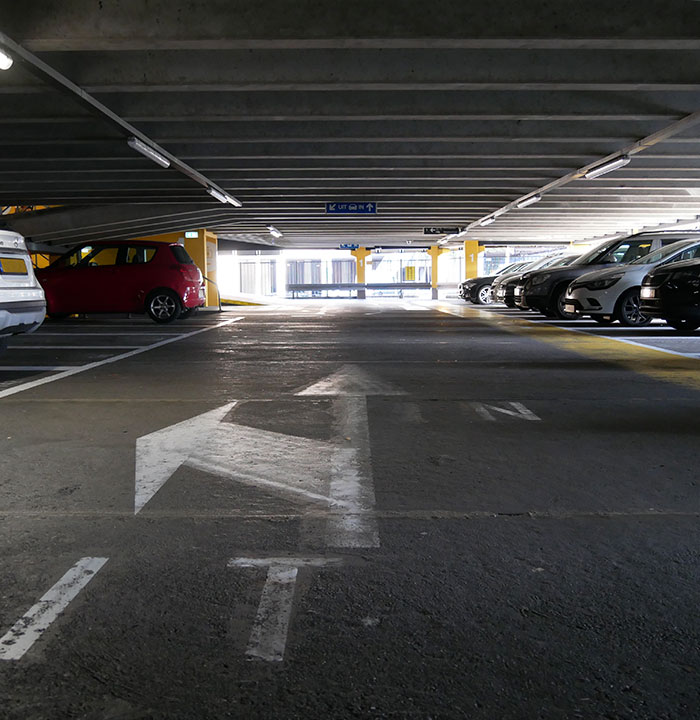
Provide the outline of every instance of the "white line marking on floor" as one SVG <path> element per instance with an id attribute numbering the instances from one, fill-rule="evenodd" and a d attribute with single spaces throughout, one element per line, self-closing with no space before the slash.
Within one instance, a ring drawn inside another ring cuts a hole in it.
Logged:
<path id="1" fill-rule="evenodd" d="M 324 567 L 330 565 L 341 565 L 344 559 L 336 557 L 313 556 L 301 557 L 290 557 L 280 556 L 278 557 L 255 558 L 247 557 L 240 557 L 231 559 L 228 563 L 228 567 L 233 568 L 260 568 L 269 567 L 273 565 L 285 565 L 297 567 Z"/>
<path id="2" fill-rule="evenodd" d="M 184 464 L 189 467 L 232 480 L 246 485 L 270 489 L 282 494 L 298 495 L 308 500 L 325 503 L 332 506 L 347 506 L 334 498 L 309 491 L 286 483 L 278 482 L 258 476 L 246 474 L 237 469 L 233 469 L 216 464 L 194 457 L 189 457 Z"/>
<path id="3" fill-rule="evenodd" d="M 274 565 L 269 567 L 265 583 L 245 654 L 250 659 L 257 659 L 265 661 L 281 662 L 284 656 L 294 596 L 297 573 L 297 567 L 286 565 Z"/>
<path id="4" fill-rule="evenodd" d="M 155 331 L 149 332 L 138 331 L 128 332 L 94 333 L 95 332 L 66 332 L 62 333 L 56 332 L 39 332 L 36 337 L 45 337 L 49 336 L 64 337 L 83 336 L 98 337 L 103 336 L 108 337 L 121 336 L 126 335 L 131 336 L 140 335 L 153 337 L 154 336 L 180 336 L 182 333 L 174 332 Z M 209 329 L 217 326 L 210 326 L 205 329 Z"/>
<path id="5" fill-rule="evenodd" d="M 112 350 L 135 349 L 145 346 L 139 345 L 48 345 L 14 345 L 9 347 L 8 350 L 55 350 L 59 349 L 64 350 Z"/>
<path id="6" fill-rule="evenodd" d="M 367 402 L 367 395 L 405 395 L 404 391 L 372 375 L 362 368 L 352 365 L 345 365 L 336 372 L 296 393 L 299 396 L 333 396 L 336 441 L 339 446 L 334 451 L 331 462 L 330 497 L 347 508 L 349 512 L 332 514 L 328 524 L 328 544 L 332 547 L 380 547 L 378 524 L 374 515 L 375 497 L 371 468 Z"/>
<path id="7" fill-rule="evenodd" d="M 298 572 L 299 567 L 319 567 L 342 563 L 340 558 L 309 557 L 293 558 L 278 557 L 257 559 L 253 558 L 236 558 L 229 561 L 228 567 L 249 568 L 269 568 L 256 615 L 254 620 L 245 654 L 248 659 L 270 662 L 281 662 L 284 658 Z"/>
<path id="8" fill-rule="evenodd" d="M 64 371 L 52 376 L 38 379 L 17 385 L 0 392 L 0 399 L 49 383 L 57 381 L 101 366 L 119 361 L 177 341 L 189 338 L 201 333 L 229 325 L 243 319 L 243 315 L 235 318 L 210 326 L 193 331 L 124 353 L 118 355 Z"/>
<path id="9" fill-rule="evenodd" d="M 31 608 L 25 614 L 0 640 L 0 660 L 19 660 L 32 646 L 36 641 L 103 566 L 109 558 L 85 557 L 80 560 Z"/>
<path id="10" fill-rule="evenodd" d="M 46 372 L 67 371 L 82 367 L 82 366 L 73 365 L 67 366 L 34 366 L 29 365 L 25 366 L 0 366 L 0 372 Z"/>
<path id="11" fill-rule="evenodd" d="M 329 469 L 335 445 L 328 442 L 274 432 L 223 421 L 237 403 L 233 402 L 138 438 L 136 444 L 135 490 L 135 514 L 139 512 L 178 469 L 183 465 L 292 498 L 337 505 L 326 493 Z"/>
<path id="12" fill-rule="evenodd" d="M 529 421 L 542 421 L 540 418 L 521 403 L 517 402 L 508 402 L 504 404 L 511 406 L 508 408 L 496 405 L 477 402 L 468 403 L 482 419 L 495 422 L 497 417 L 492 413 L 499 413 L 507 416 Z"/>

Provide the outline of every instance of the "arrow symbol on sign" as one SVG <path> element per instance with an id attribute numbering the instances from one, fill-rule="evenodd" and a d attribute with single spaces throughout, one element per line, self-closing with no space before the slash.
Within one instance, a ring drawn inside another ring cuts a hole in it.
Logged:
<path id="1" fill-rule="evenodd" d="M 342 508 L 331 516 L 328 527 L 328 545 L 332 547 L 378 547 L 380 543 L 377 522 L 374 516 L 375 496 L 371 469 L 367 395 L 404 395 L 404 391 L 376 378 L 358 366 L 345 365 L 336 372 L 296 393 L 297 396 L 328 396 L 333 398 L 337 442 L 345 446 L 336 448 L 332 458 L 329 496 Z"/>

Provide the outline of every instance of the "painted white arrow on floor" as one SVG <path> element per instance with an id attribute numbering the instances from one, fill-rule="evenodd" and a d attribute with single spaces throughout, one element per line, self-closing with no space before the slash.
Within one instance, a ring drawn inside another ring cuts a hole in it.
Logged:
<path id="1" fill-rule="evenodd" d="M 403 391 L 373 376 L 358 366 L 346 365 L 336 372 L 297 392 L 297 396 L 325 396 L 333 399 L 335 421 L 333 442 L 326 442 L 259 429 L 224 421 L 237 402 L 231 402 L 213 410 L 141 437 L 136 442 L 135 514 L 140 512 L 176 471 L 183 465 L 306 503 L 321 503 L 331 511 L 328 527 L 328 545 L 332 547 L 378 547 L 379 541 L 376 520 L 373 515 L 375 500 L 370 461 L 370 448 L 367 409 L 367 395 L 403 395 Z"/>
<path id="2" fill-rule="evenodd" d="M 329 495 L 339 506 L 329 518 L 327 543 L 332 547 L 378 547 L 380 543 L 377 522 L 374 516 L 375 496 L 371 467 L 367 395 L 405 395 L 403 391 L 390 384 L 378 379 L 360 367 L 353 365 L 345 365 L 336 372 L 296 393 L 299 396 L 327 396 L 333 398 L 335 422 L 336 448 L 333 454 Z"/>
<path id="3" fill-rule="evenodd" d="M 329 443 L 277 433 L 222 421 L 237 403 L 232 402 L 205 413 L 139 438 L 136 445 L 135 514 L 139 512 L 178 469 L 184 465 L 241 483 L 254 486 L 298 500 L 332 506 L 337 503 L 327 494 L 328 472 L 334 447 Z"/>

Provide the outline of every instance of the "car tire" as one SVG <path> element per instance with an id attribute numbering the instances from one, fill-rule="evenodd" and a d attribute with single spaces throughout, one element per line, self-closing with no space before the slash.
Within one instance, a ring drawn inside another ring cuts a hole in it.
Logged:
<path id="1" fill-rule="evenodd" d="M 475 304 L 484 305 L 489 305 L 493 303 L 493 297 L 491 293 L 491 285 L 484 284 L 477 287 L 474 295 L 475 299 Z"/>
<path id="2" fill-rule="evenodd" d="M 640 308 L 640 300 L 639 289 L 631 288 L 624 293 L 619 299 L 616 305 L 614 316 L 624 327 L 642 327 L 647 325 L 651 322 L 652 318 L 643 314 Z"/>
<path id="3" fill-rule="evenodd" d="M 572 320 L 580 318 L 580 314 L 576 312 L 572 313 L 566 311 L 564 308 L 567 287 L 563 286 L 555 290 L 549 309 L 552 313 L 552 316 L 560 320 Z"/>
<path id="4" fill-rule="evenodd" d="M 179 297 L 174 291 L 164 288 L 152 291 L 148 296 L 146 302 L 146 311 L 153 321 L 160 324 L 171 322 L 179 318 L 182 312 L 182 303 Z"/>
<path id="5" fill-rule="evenodd" d="M 513 299 L 506 299 L 505 298 L 504 303 L 508 308 L 514 309 L 517 307 Z"/>
<path id="6" fill-rule="evenodd" d="M 700 325 L 700 321 L 685 319 L 666 319 L 667 324 L 674 328 L 676 330 L 680 332 L 692 332 L 697 329 Z"/>

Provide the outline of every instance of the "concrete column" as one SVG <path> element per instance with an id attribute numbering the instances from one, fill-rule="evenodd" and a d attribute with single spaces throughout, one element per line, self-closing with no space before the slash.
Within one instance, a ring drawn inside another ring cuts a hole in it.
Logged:
<path id="1" fill-rule="evenodd" d="M 483 251 L 483 248 L 479 248 L 478 241 L 470 240 L 464 242 L 465 273 L 464 275 L 465 279 L 474 278 L 478 276 L 478 254 Z"/>
<path id="2" fill-rule="evenodd" d="M 431 296 L 433 300 L 438 299 L 438 259 L 441 254 L 448 251 L 448 249 L 437 246 L 431 246 L 427 251 L 431 258 Z"/>
<path id="3" fill-rule="evenodd" d="M 364 247 L 359 247 L 358 249 L 350 251 L 356 260 L 356 282 L 362 285 L 366 284 L 366 258 L 372 253 Z M 365 287 L 358 289 L 358 299 L 366 299 L 366 290 Z"/>

